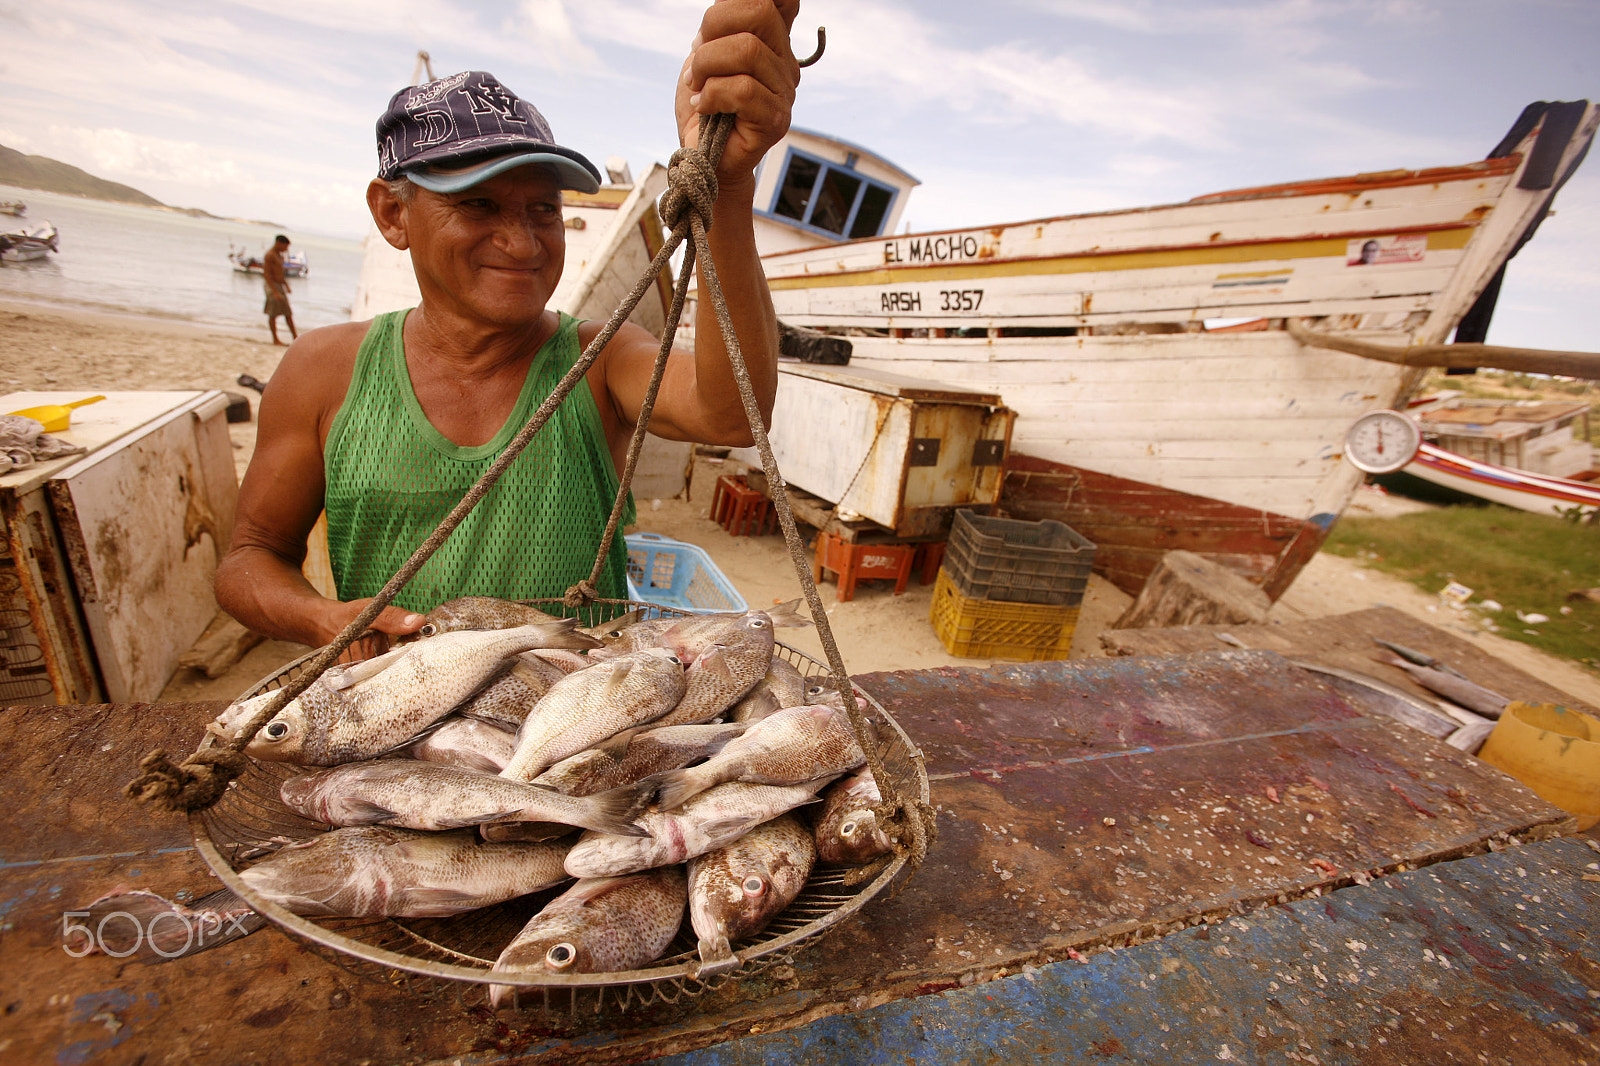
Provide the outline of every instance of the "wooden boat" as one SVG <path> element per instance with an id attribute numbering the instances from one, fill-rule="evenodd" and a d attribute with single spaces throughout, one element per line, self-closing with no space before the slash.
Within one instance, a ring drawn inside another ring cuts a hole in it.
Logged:
<path id="1" fill-rule="evenodd" d="M 230 244 L 229 260 L 236 272 L 260 275 L 264 273 L 264 263 L 262 258 L 248 254 L 242 249 L 235 249 Z M 309 272 L 308 257 L 302 252 L 289 252 L 284 255 L 284 272 L 286 277 L 293 278 L 306 276 Z"/>
<path id="2" fill-rule="evenodd" d="M 1589 516 L 1600 510 L 1600 483 L 1576 479 L 1542 475 L 1466 457 L 1424 441 L 1412 462 L 1405 467 L 1401 474 L 1459 493 L 1537 514 Z"/>
<path id="3" fill-rule="evenodd" d="M 849 339 L 852 365 L 999 394 L 1017 416 L 1001 506 L 1015 518 L 1062 520 L 1099 545 L 1095 569 L 1134 592 L 1166 550 L 1183 547 L 1247 574 L 1275 600 L 1318 548 L 1364 476 L 1342 457 L 1342 435 L 1358 415 L 1404 402 L 1422 375 L 1398 351 L 1483 337 L 1506 262 L 1546 215 L 1555 192 L 1576 167 L 1594 134 L 1598 109 L 1582 103 L 1531 106 L 1487 160 L 1456 166 L 1371 173 L 1218 193 L 1179 204 L 890 237 L 915 178 L 856 145 L 797 130 L 769 155 L 757 193 L 764 266 L 778 314 L 788 324 Z"/>
<path id="4" fill-rule="evenodd" d="M 0 214 L 17 217 L 24 215 L 26 211 L 26 204 L 21 201 L 0 201 Z"/>
<path id="5" fill-rule="evenodd" d="M 48 221 L 30 229 L 0 234 L 0 262 L 24 262 L 42 259 L 48 254 L 59 251 L 59 235 L 57 229 Z"/>

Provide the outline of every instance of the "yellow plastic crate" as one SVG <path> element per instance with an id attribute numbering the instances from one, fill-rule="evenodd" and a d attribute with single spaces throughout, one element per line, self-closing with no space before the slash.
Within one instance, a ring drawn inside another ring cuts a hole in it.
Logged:
<path id="1" fill-rule="evenodd" d="M 956 657 L 1028 660 L 1064 659 L 1068 657 L 1080 606 L 1051 606 L 968 598 L 959 593 L 942 568 L 938 575 L 930 608 L 930 622 L 948 653 Z"/>

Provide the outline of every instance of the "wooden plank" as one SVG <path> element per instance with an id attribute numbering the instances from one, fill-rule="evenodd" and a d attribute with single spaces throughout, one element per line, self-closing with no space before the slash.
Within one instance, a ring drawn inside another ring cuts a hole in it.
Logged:
<path id="1" fill-rule="evenodd" d="M 1514 699 L 1557 703 L 1572 709 L 1596 713 L 1596 709 L 1547 682 L 1497 658 L 1476 645 L 1391 607 L 1381 606 L 1345 614 L 1297 622 L 1256 625 L 1225 625 L 1107 631 L 1101 635 L 1103 647 L 1117 655 L 1160 656 L 1213 650 L 1224 645 L 1217 638 L 1224 632 L 1249 647 L 1269 650 L 1286 656 L 1368 675 L 1426 700 L 1436 698 L 1404 671 L 1381 661 L 1390 654 L 1374 642 L 1379 638 L 1428 654 L 1459 669 L 1471 681 Z"/>

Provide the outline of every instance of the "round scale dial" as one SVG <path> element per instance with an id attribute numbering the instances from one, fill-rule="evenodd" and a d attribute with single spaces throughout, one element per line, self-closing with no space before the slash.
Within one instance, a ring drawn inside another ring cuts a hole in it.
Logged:
<path id="1" fill-rule="evenodd" d="M 1357 468 L 1367 473 L 1382 474 L 1398 471 L 1413 459 L 1419 449 L 1422 439 L 1419 424 L 1408 415 L 1392 410 L 1376 410 L 1361 416 L 1348 429 L 1345 439 L 1345 457 Z"/>

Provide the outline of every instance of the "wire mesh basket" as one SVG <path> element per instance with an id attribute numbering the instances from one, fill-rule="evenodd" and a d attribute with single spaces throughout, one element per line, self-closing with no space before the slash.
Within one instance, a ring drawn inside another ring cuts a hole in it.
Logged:
<path id="1" fill-rule="evenodd" d="M 647 969 L 616 973 L 553 975 L 490 971 L 497 956 L 530 918 L 567 885 L 448 918 L 302 918 L 257 895 L 237 874 L 287 844 L 327 832 L 327 825 L 291 812 L 279 799 L 280 784 L 303 768 L 254 760 L 213 807 L 189 815 L 196 848 L 219 879 L 262 915 L 306 943 L 320 955 L 354 974 L 425 996 L 454 995 L 465 1008 L 487 1005 L 490 984 L 513 987 L 517 1006 L 570 1015 L 632 1012 L 649 1008 L 688 1008 L 703 994 L 768 973 L 792 962 L 795 950 L 811 945 L 890 885 L 906 864 L 904 855 L 896 855 L 870 880 L 857 886 L 845 883 L 855 867 L 818 863 L 801 894 L 756 937 L 735 943 L 737 969 L 702 971 L 694 937 L 686 920 L 664 956 Z M 927 803 L 929 783 L 916 746 L 880 704 L 858 687 L 864 712 L 876 719 L 878 744 L 886 770 L 902 797 Z M 587 626 L 636 608 L 649 617 L 693 617 L 689 613 L 638 601 L 600 600 L 578 614 Z M 304 670 L 314 653 L 290 663 L 243 694 L 241 698 L 281 687 Z M 808 677 L 828 674 L 825 664 L 779 642 L 775 650 Z M 352 647 L 352 658 L 364 658 L 383 650 L 376 640 Z M 559 612 L 559 601 L 533 601 L 533 605 Z"/>

